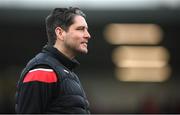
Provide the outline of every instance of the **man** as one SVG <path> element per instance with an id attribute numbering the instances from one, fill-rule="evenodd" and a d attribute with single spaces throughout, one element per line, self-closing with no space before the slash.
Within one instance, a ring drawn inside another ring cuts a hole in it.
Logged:
<path id="1" fill-rule="evenodd" d="M 87 46 L 89 38 L 90 40 L 90 35 L 88 31 L 88 26 L 85 19 L 85 15 L 79 8 L 75 8 L 69 7 L 71 8 L 55 8 L 46 19 L 46 28 L 48 39 L 48 43 L 39 54 L 38 54 L 31 60 L 29 62 L 24 69 L 21 74 L 20 78 L 18 82 L 16 96 L 16 112 L 19 113 L 80 113 L 78 114 L 85 113 L 89 113 L 89 104 L 84 91 L 79 80 L 77 76 L 72 70 L 78 65 L 78 62 L 74 59 L 77 54 L 82 53 L 87 53 L 88 51 Z"/>

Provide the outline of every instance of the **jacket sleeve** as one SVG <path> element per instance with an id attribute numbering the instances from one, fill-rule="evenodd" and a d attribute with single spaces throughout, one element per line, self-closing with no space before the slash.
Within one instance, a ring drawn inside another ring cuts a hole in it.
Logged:
<path id="1" fill-rule="evenodd" d="M 55 90 L 57 90 L 57 78 L 56 74 L 52 69 L 48 68 L 36 68 L 34 69 L 29 71 L 25 76 L 23 80 L 20 88 L 18 94 L 18 100 L 17 109 L 17 113 L 46 113 L 46 111 L 50 102 L 54 95 Z"/>

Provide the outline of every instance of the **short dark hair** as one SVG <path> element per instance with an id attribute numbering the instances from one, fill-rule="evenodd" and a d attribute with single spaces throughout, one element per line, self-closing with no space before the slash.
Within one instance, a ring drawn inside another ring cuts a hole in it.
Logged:
<path id="1" fill-rule="evenodd" d="M 68 31 L 69 27 L 74 23 L 73 20 L 76 15 L 79 15 L 84 17 L 85 19 L 86 15 L 81 11 L 81 9 L 76 7 L 72 8 L 74 7 L 71 7 L 67 8 L 56 8 L 47 16 L 45 21 L 46 25 L 46 29 L 48 40 L 48 45 L 52 45 L 51 46 L 55 44 L 56 40 L 55 28 L 60 27 L 64 30 L 67 31 Z"/>

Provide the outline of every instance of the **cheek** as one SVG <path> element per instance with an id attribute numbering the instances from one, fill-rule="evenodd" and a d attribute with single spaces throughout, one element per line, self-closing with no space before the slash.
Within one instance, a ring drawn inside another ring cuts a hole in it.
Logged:
<path id="1" fill-rule="evenodd" d="M 79 47 L 81 42 L 79 39 L 74 36 L 75 37 L 68 38 L 66 41 L 67 45 L 68 43 L 70 47 Z"/>
<path id="2" fill-rule="evenodd" d="M 71 40 L 73 43 L 80 44 L 82 41 L 80 36 L 76 35 L 72 36 Z"/>
<path id="3" fill-rule="evenodd" d="M 76 34 L 72 32 L 70 33 L 66 36 L 67 38 L 68 43 L 72 44 L 73 46 L 76 45 L 77 46 L 81 44 L 82 40 L 81 37 L 82 39 L 81 34 L 77 34 L 76 32 Z"/>

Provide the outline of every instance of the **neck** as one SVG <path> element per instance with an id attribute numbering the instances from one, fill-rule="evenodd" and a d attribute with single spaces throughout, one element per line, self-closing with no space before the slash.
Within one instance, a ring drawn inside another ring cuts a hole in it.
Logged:
<path id="1" fill-rule="evenodd" d="M 64 47 L 63 48 L 63 44 L 58 45 L 60 44 L 56 44 L 53 46 L 57 49 L 67 57 L 70 59 L 73 59 L 75 56 L 75 54 Z"/>

